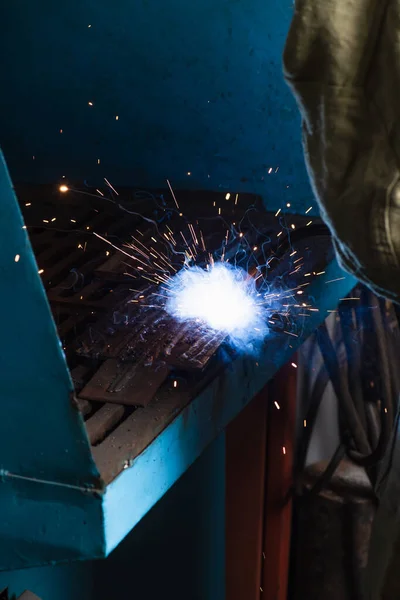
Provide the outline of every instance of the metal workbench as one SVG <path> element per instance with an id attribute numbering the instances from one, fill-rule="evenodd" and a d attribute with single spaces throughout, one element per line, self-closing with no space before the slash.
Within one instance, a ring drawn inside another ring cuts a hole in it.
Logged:
<path id="1" fill-rule="evenodd" d="M 181 360 L 187 349 L 177 352 L 171 364 L 136 365 L 124 384 L 112 394 L 109 387 L 119 363 L 108 348 L 113 346 L 118 327 L 110 331 L 106 323 L 117 306 L 131 298 L 130 284 L 124 280 L 118 259 L 98 240 L 85 244 L 81 231 L 100 230 L 118 236 L 127 225 L 127 217 L 75 206 L 74 222 L 71 226 L 71 207 L 60 202 L 52 203 L 48 188 L 37 189 L 35 200 L 22 189 L 17 193 L 22 206 L 37 204 L 49 213 L 46 222 L 57 218 L 57 227 L 44 228 L 30 216 L 23 218 L 3 158 L 0 167 L 0 241 L 2 357 L 0 363 L 0 443 L 1 471 L 0 504 L 3 517 L 0 526 L 0 569 L 12 569 L 76 559 L 106 557 L 200 455 L 209 444 L 264 386 L 355 284 L 354 279 L 343 273 L 333 258 L 329 240 L 308 260 L 318 262 L 319 277 L 313 277 L 306 294 L 319 309 L 296 319 L 296 333 L 270 332 L 259 357 L 230 353 L 218 339 L 200 369 L 191 369 Z M 71 269 L 77 267 L 81 285 L 70 285 Z M 97 274 L 86 283 L 85 276 L 89 271 Z M 35 250 L 36 260 L 28 236 L 28 230 Z"/>

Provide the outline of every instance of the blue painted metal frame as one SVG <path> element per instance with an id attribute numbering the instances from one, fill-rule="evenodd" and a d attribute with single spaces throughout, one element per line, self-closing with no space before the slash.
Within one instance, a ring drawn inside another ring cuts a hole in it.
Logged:
<path id="1" fill-rule="evenodd" d="M 335 261 L 308 288 L 309 294 L 314 297 L 320 310 L 305 320 L 300 337 L 270 335 L 264 354 L 257 359 L 241 357 L 227 366 L 132 463 L 104 489 L 92 457 L 83 421 L 72 400 L 72 384 L 32 251 L 3 158 L 0 156 L 0 261 L 1 289 L 0 302 L 2 354 L 0 362 L 0 536 L 0 569 L 12 569 L 68 560 L 101 557 L 110 553 L 115 547 L 189 467 L 211 442 L 270 379 L 300 345 L 355 284 L 355 278 L 344 274 Z"/>
<path id="2" fill-rule="evenodd" d="M 0 569 L 26 566 L 87 554 L 88 549 L 81 548 L 82 533 L 89 527 L 98 533 L 90 543 L 97 549 L 103 545 L 101 509 L 97 490 L 102 490 L 102 482 L 92 457 L 82 417 L 73 402 L 73 387 L 34 256 L 2 154 L 0 153 L 0 315 L 1 347 L 0 370 L 0 515 Z"/>
<path id="3" fill-rule="evenodd" d="M 71 410 L 73 387 L 67 368 L 65 359 L 40 278 L 34 256 L 3 157 L 0 151 L 0 266 L 1 288 L 0 303 L 1 333 L 0 388 L 2 417 L 0 421 L 0 461 L 3 478 L 7 478 L 8 471 L 15 477 L 33 475 L 39 479 L 83 487 L 95 486 L 99 476 L 91 456 L 81 416 L 77 410 Z"/>

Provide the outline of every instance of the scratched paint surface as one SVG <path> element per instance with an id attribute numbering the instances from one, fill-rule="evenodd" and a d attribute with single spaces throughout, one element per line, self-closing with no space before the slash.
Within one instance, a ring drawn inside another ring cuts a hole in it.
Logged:
<path id="1" fill-rule="evenodd" d="M 7 58 L 0 76 L 0 88 L 7 91 L 0 99 L 0 139 L 14 182 L 57 182 L 64 175 L 71 180 L 97 183 L 105 176 L 117 185 L 163 187 L 167 176 L 177 189 L 217 189 L 261 193 L 272 211 L 288 200 L 295 211 L 302 213 L 309 205 L 311 193 L 302 159 L 299 118 L 295 104 L 282 78 L 281 56 L 292 12 L 292 0 L 206 0 L 194 2 L 144 0 L 140 1 L 71 0 L 66 2 L 14 0 L 3 9 L 0 53 Z"/>

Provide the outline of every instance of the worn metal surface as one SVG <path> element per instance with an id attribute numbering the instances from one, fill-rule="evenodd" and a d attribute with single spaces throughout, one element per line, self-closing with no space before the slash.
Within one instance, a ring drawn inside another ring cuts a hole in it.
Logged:
<path id="1" fill-rule="evenodd" d="M 264 196 L 268 209 L 276 210 L 282 202 L 291 202 L 294 210 L 303 214 L 312 196 L 303 161 L 299 114 L 282 75 L 282 52 L 293 9 L 293 0 L 205 0 L 201 3 L 182 4 L 181 0 L 132 2 L 120 0 L 117 11 L 111 2 L 94 3 L 90 0 L 72 0 L 58 4 L 56 11 L 51 0 L 42 0 L 39 6 L 20 0 L 3 6 L 0 54 L 8 57 L 0 74 L 0 88 L 7 91 L 0 99 L 0 136 L 14 181 L 42 183 L 58 181 L 63 174 L 71 180 L 98 183 L 105 176 L 116 185 L 134 185 L 146 187 L 164 187 L 167 176 L 177 189 L 206 189 L 258 193 Z"/>

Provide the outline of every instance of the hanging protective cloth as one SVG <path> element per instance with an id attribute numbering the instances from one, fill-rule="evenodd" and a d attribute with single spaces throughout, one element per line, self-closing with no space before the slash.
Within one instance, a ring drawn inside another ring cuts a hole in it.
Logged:
<path id="1" fill-rule="evenodd" d="M 302 116 L 304 153 L 309 176 L 324 219 L 331 229 L 338 258 L 342 266 L 379 294 L 400 303 L 400 0 L 295 0 L 295 10 L 284 53 L 284 75 L 296 99 Z M 400 425 L 398 416 L 376 489 L 379 504 L 372 533 L 369 562 L 365 580 L 365 597 L 369 600 L 379 600 L 395 543 L 400 533 Z"/>
<path id="2" fill-rule="evenodd" d="M 400 66 L 400 0 L 296 0 L 295 11 L 284 54 L 285 77 L 297 100 L 303 118 L 303 142 L 308 172 L 324 218 L 332 232 L 337 253 L 342 266 L 381 295 L 400 301 Z"/>

